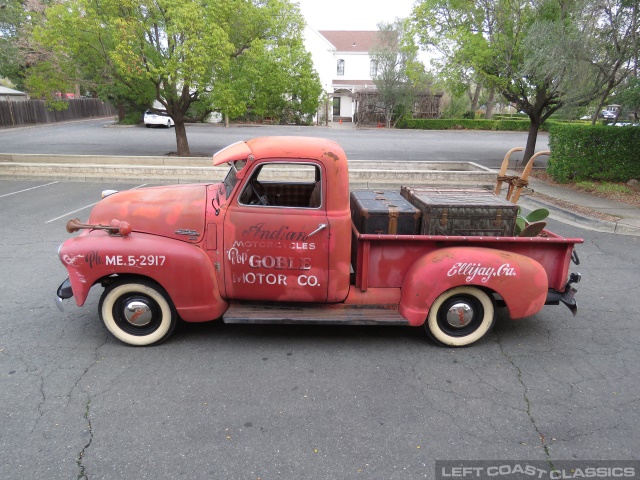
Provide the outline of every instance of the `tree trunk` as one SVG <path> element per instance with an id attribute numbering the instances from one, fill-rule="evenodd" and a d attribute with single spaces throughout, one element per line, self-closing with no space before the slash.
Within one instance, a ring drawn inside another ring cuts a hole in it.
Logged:
<path id="1" fill-rule="evenodd" d="M 530 117 L 531 122 L 528 134 L 526 147 L 525 148 L 523 159 L 523 165 L 525 165 L 535 152 L 537 137 L 540 125 L 540 118 L 535 119 Z"/>
<path id="2" fill-rule="evenodd" d="M 492 87 L 489 92 L 489 94 L 486 105 L 486 111 L 485 118 L 487 119 L 491 119 L 493 115 L 494 103 L 495 95 L 496 91 L 495 87 Z"/>
<path id="3" fill-rule="evenodd" d="M 175 132 L 177 148 L 177 156 L 190 156 L 190 151 L 188 143 L 185 125 L 184 121 L 175 121 L 174 119 L 175 123 Z"/>
<path id="4" fill-rule="evenodd" d="M 124 104 L 119 104 L 117 109 L 118 111 L 118 121 L 121 122 L 125 119 L 126 112 Z"/>
<path id="5" fill-rule="evenodd" d="M 472 100 L 471 109 L 474 113 L 477 111 L 478 104 L 482 86 L 479 84 L 477 84 L 475 90 Z"/>

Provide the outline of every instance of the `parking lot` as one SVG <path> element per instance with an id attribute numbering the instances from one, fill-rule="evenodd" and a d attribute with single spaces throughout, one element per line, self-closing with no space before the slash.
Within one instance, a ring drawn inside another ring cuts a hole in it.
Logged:
<path id="1" fill-rule="evenodd" d="M 462 161 L 470 161 L 486 166 L 499 169 L 505 153 L 514 146 L 525 147 L 528 132 L 434 131 L 417 131 L 376 128 L 357 129 L 352 125 L 344 125 L 339 128 L 301 126 L 238 125 L 228 128 L 218 125 L 187 125 L 187 134 L 191 153 L 195 156 L 210 157 L 215 152 L 236 141 L 245 141 L 255 137 L 284 135 L 320 137 L 332 139 L 342 146 L 350 160 Z M 83 121 L 46 125 L 40 125 L 11 129 L 0 129 L 0 149 L 2 153 L 29 154 L 163 156 L 176 151 L 175 129 L 157 128 L 146 129 L 142 126 L 120 127 L 113 125 L 113 119 L 93 119 Z M 537 150 L 548 150 L 548 134 L 542 131 L 538 137 Z M 546 157 L 535 162 L 538 167 L 546 165 Z M 513 156 L 513 160 L 522 159 L 521 153 Z"/>
<path id="2" fill-rule="evenodd" d="M 96 286 L 82 310 L 70 302 L 63 314 L 56 309 L 53 298 L 66 273 L 56 256 L 57 246 L 68 237 L 65 221 L 78 216 L 83 222 L 104 188 L 126 189 L 140 187 L 139 183 L 111 184 L 1 180 L 0 185 L 2 292 L 0 303 L 0 479 L 70 479 L 266 479 L 434 478 L 434 460 L 495 459 L 513 460 L 640 459 L 640 265 L 638 237 L 596 233 L 550 221 L 550 229 L 562 235 L 586 238 L 578 250 L 583 281 L 578 286 L 579 314 L 574 318 L 564 306 L 549 306 L 533 317 L 513 322 L 501 311 L 494 332 L 475 346 L 462 349 L 441 348 L 431 344 L 421 330 L 406 327 L 225 325 L 219 322 L 182 326 L 164 345 L 148 348 L 129 348 L 110 337 L 98 318 L 97 305 L 101 288 Z"/>

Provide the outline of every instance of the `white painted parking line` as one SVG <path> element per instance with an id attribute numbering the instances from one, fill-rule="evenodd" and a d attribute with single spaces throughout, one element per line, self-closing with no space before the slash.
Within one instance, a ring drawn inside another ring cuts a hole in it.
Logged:
<path id="1" fill-rule="evenodd" d="M 98 202 L 93 203 L 80 208 L 63 214 L 55 218 L 49 220 L 45 222 L 47 224 L 68 216 L 91 207 L 95 206 Z M 148 184 L 143 184 L 130 189 L 132 190 L 140 188 L 145 186 Z"/>
<path id="2" fill-rule="evenodd" d="M 57 182 L 52 182 L 45 184 L 29 188 L 14 192 L 6 194 L 0 195 L 0 199 L 1 198 L 21 193 L 43 187 L 59 183 L 59 182 L 55 181 Z"/>
<path id="3" fill-rule="evenodd" d="M 58 217 L 49 220 L 44 223 L 48 223 L 47 224 L 55 221 L 67 216 L 78 212 L 86 209 L 92 207 L 98 203 L 99 202 L 96 202 L 91 204 L 72 211 L 63 214 Z"/>

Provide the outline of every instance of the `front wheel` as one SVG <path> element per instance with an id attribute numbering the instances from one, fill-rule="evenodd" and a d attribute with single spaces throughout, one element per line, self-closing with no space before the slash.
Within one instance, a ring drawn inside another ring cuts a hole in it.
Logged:
<path id="1" fill-rule="evenodd" d="M 460 347 L 469 345 L 477 341 L 492 329 L 495 322 L 495 310 L 493 300 L 483 291 L 476 287 L 461 286 L 449 290 L 441 294 L 432 305 L 425 323 L 425 329 L 429 337 L 437 343 L 448 346 Z"/>
<path id="2" fill-rule="evenodd" d="M 158 344 L 167 339 L 173 332 L 177 323 L 177 313 L 167 293 L 159 285 L 152 281 L 124 279 L 110 285 L 104 290 L 99 303 L 99 316 L 111 334 L 124 343 L 135 346 L 144 346 Z"/>

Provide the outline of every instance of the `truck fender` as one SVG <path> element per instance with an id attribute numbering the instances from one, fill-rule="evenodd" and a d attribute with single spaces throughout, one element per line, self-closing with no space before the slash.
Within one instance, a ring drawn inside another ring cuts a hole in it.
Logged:
<path id="1" fill-rule="evenodd" d="M 474 286 L 486 291 L 491 291 L 500 295 L 504 301 L 512 319 L 527 317 L 540 311 L 545 304 L 548 288 L 548 280 L 544 268 L 536 261 L 526 256 L 501 250 L 478 247 L 451 247 L 436 250 L 421 257 L 409 268 L 403 280 L 399 311 L 414 327 L 425 323 L 431 305 L 444 291 L 461 286 Z"/>
<path id="2" fill-rule="evenodd" d="M 68 271 L 72 290 L 78 306 L 82 306 L 85 302 L 92 285 L 114 274 L 119 276 L 130 275 L 152 279 L 163 287 L 170 297 L 178 313 L 183 320 L 194 322 L 210 320 L 221 317 L 229 304 L 221 298 L 214 269 L 206 253 L 196 245 L 168 238 L 135 232 L 128 237 L 112 236 L 102 231 L 92 231 L 91 233 L 68 240 L 61 245 L 59 256 Z"/>

